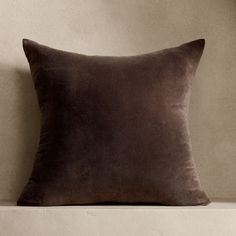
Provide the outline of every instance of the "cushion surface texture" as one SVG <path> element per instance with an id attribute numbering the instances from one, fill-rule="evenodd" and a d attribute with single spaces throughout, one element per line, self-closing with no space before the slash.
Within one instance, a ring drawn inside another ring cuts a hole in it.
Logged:
<path id="1" fill-rule="evenodd" d="M 131 56 L 95 56 L 73 53 L 51 48 L 27 39 L 23 39 L 23 48 L 29 63 L 42 115 L 40 141 L 31 175 L 17 202 L 18 205 L 48 206 L 59 205 L 86 204 L 149 204 L 172 205 L 206 205 L 210 201 L 201 187 L 192 154 L 190 136 L 188 124 L 188 112 L 191 89 L 191 84 L 203 51 L 205 42 L 203 38 L 179 46 L 149 53 Z"/>

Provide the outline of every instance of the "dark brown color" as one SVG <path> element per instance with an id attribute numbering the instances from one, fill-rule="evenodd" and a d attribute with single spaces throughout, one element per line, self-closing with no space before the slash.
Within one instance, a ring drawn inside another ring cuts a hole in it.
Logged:
<path id="1" fill-rule="evenodd" d="M 42 114 L 42 122 L 40 142 L 32 174 L 17 203 L 19 205 L 31 205 L 44 206 L 74 204 L 99 204 L 103 203 L 136 204 L 191 205 L 207 204 L 209 200 L 206 195 L 201 189 L 191 154 L 191 145 L 188 124 L 188 111 L 191 83 L 204 48 L 204 40 L 200 39 L 182 45 L 178 47 L 141 55 L 122 57 L 100 56 L 89 56 L 58 50 L 24 39 L 23 43 L 24 51 L 29 62 Z"/>

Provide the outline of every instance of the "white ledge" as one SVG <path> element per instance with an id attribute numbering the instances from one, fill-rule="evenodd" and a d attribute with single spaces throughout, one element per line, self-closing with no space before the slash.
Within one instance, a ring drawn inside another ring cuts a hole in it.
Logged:
<path id="1" fill-rule="evenodd" d="M 68 236 L 72 235 L 81 236 L 127 236 L 150 236 L 203 236 L 207 235 L 222 236 L 232 236 L 236 235 L 236 202 L 214 202 L 206 206 L 177 207 L 157 206 L 67 206 L 45 207 L 17 206 L 11 202 L 0 202 L 0 235 L 5 236 L 23 236 L 45 235 Z"/>

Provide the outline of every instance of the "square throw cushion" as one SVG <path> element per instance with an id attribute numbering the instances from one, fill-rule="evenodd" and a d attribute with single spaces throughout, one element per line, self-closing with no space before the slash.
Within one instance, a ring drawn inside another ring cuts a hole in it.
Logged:
<path id="1" fill-rule="evenodd" d="M 23 47 L 29 63 L 42 115 L 42 121 L 40 141 L 32 173 L 17 202 L 18 205 L 50 206 L 55 205 L 86 204 L 150 204 L 173 205 L 204 205 L 208 203 L 209 199 L 201 187 L 191 152 L 191 143 L 188 124 L 188 112 L 191 84 L 204 48 L 204 39 L 197 40 L 175 47 L 140 55 L 128 56 L 92 56 L 63 51 L 39 44 L 27 39 L 23 39 Z"/>

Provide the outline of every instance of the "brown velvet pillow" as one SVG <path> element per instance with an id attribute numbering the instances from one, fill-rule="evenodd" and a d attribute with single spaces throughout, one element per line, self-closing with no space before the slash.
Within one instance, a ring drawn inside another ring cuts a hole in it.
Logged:
<path id="1" fill-rule="evenodd" d="M 188 124 L 188 111 L 191 83 L 204 48 L 204 39 L 195 40 L 177 47 L 140 55 L 119 57 L 105 56 L 89 56 L 58 50 L 24 39 L 23 47 L 29 63 L 42 115 L 42 123 L 40 141 L 33 170 L 29 180 L 17 202 L 18 205 L 30 205 L 43 206 L 77 204 L 150 204 L 175 205 L 204 205 L 210 201 L 200 186 L 191 152 L 191 145 Z"/>

